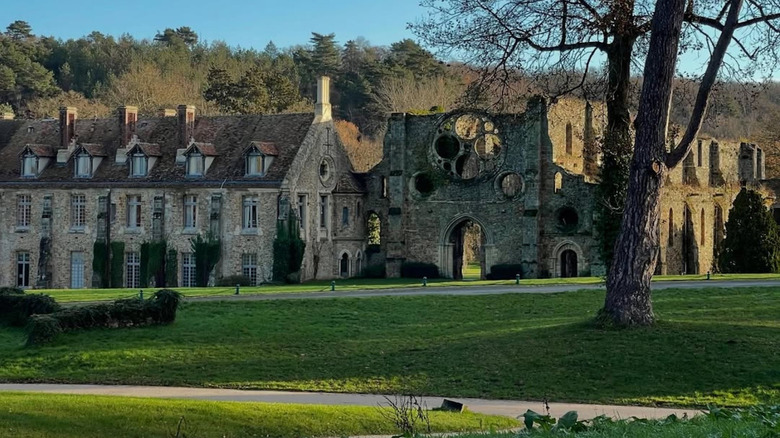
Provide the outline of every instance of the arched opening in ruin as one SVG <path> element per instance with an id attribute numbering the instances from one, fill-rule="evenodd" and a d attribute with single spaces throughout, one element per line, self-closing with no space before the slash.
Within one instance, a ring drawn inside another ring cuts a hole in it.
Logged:
<path id="1" fill-rule="evenodd" d="M 367 228 L 368 242 L 367 242 L 369 246 L 374 246 L 374 245 L 378 248 L 381 243 L 381 222 L 378 214 L 374 212 L 370 212 L 367 219 Z"/>
<path id="2" fill-rule="evenodd" d="M 570 249 L 568 249 L 561 252 L 560 257 L 560 261 L 561 277 L 565 278 L 578 277 L 578 263 L 577 256 L 576 252 Z"/>
<path id="3" fill-rule="evenodd" d="M 350 265 L 349 254 L 345 252 L 342 255 L 339 260 L 339 277 L 346 278 L 350 276 L 349 269 Z"/>
<path id="4" fill-rule="evenodd" d="M 482 228 L 477 222 L 469 219 L 464 219 L 453 228 L 449 236 L 449 242 L 452 246 L 452 278 L 458 280 L 476 280 L 485 278 L 486 272 L 485 267 L 484 246 L 485 240 Z"/>
<path id="5" fill-rule="evenodd" d="M 688 205 L 686 205 L 683 212 L 683 249 L 683 274 L 699 274 L 699 269 L 698 263 L 699 257 L 699 246 L 695 235 L 694 216 Z"/>

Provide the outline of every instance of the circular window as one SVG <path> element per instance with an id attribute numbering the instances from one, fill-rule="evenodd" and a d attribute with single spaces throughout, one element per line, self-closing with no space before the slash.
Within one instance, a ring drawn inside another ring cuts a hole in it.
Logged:
<path id="1" fill-rule="evenodd" d="M 508 198 L 514 198 L 521 194 L 523 190 L 523 181 L 521 177 L 516 173 L 508 173 L 503 175 L 499 178 L 499 182 L 500 190 L 503 195 Z"/>
<path id="2" fill-rule="evenodd" d="M 437 153 L 441 158 L 446 159 L 452 159 L 456 157 L 460 151 L 460 144 L 459 140 L 455 137 L 451 135 L 443 135 L 437 139 L 435 148 Z"/>
<path id="3" fill-rule="evenodd" d="M 440 124 L 430 150 L 429 154 L 432 164 L 440 169 L 449 177 L 453 179 L 468 180 L 491 177 L 501 167 L 504 157 L 504 149 L 495 124 L 485 116 L 476 114 L 458 114 L 444 119 Z"/>
<path id="4" fill-rule="evenodd" d="M 319 175 L 320 179 L 323 184 L 327 184 L 331 179 L 334 169 L 334 164 L 332 158 L 328 157 L 322 158 L 319 168 Z"/>
<path id="5" fill-rule="evenodd" d="M 568 228 L 576 228 L 579 220 L 577 211 L 572 207 L 566 207 L 562 208 L 558 210 L 557 215 L 557 219 L 559 227 Z"/>
<path id="6" fill-rule="evenodd" d="M 435 189 L 435 185 L 433 180 L 429 174 L 425 173 L 419 173 L 413 177 L 413 182 L 415 190 L 421 194 L 426 195 L 432 193 Z"/>

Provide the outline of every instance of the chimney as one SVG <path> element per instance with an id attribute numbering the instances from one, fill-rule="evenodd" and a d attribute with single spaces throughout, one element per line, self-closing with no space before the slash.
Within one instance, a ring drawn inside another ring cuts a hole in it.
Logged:
<path id="1" fill-rule="evenodd" d="M 173 117 L 177 116 L 177 111 L 176 109 L 164 108 L 160 108 L 158 111 L 158 116 L 161 117 Z"/>
<path id="2" fill-rule="evenodd" d="M 64 106 L 60 108 L 59 124 L 61 137 L 60 146 L 62 148 L 68 148 L 68 147 L 75 136 L 75 124 L 77 117 L 77 109 L 74 107 L 66 107 Z"/>
<path id="3" fill-rule="evenodd" d="M 318 122 L 331 121 L 330 88 L 330 78 L 327 76 L 322 76 L 318 78 L 317 85 L 317 101 L 315 105 L 315 121 Z"/>
<path id="4" fill-rule="evenodd" d="M 189 105 L 179 105 L 177 108 L 178 125 L 179 133 L 179 142 L 180 148 L 186 148 L 189 144 L 190 140 L 194 137 L 195 117 L 195 106 Z"/>
<path id="5" fill-rule="evenodd" d="M 118 111 L 121 147 L 126 148 L 131 139 L 135 135 L 138 112 L 137 107 L 133 106 L 122 106 L 118 108 Z"/>

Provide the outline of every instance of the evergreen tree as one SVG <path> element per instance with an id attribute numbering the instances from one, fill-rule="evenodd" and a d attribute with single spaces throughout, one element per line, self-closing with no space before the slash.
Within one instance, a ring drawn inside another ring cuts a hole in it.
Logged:
<path id="1" fill-rule="evenodd" d="M 727 273 L 763 273 L 780 271 L 780 233 L 770 211 L 765 207 L 762 195 L 755 191 L 743 188 L 735 199 L 726 224 L 726 235 L 720 256 L 719 263 L 721 271 Z"/>
<path id="2" fill-rule="evenodd" d="M 310 41 L 313 45 L 313 49 L 311 52 L 311 70 L 315 76 L 327 75 L 333 77 L 337 74 L 340 69 L 341 63 L 341 58 L 340 53 L 335 41 L 335 33 L 325 35 L 314 32 Z"/>

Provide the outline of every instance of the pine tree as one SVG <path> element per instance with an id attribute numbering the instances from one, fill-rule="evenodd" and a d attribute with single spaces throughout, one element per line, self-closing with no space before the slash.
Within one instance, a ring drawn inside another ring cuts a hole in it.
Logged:
<path id="1" fill-rule="evenodd" d="M 776 272 L 780 271 L 780 233 L 771 213 L 764 205 L 763 197 L 757 191 L 742 189 L 735 199 L 726 224 L 726 235 L 719 261 L 720 269 L 726 273 L 757 273 Z"/>

